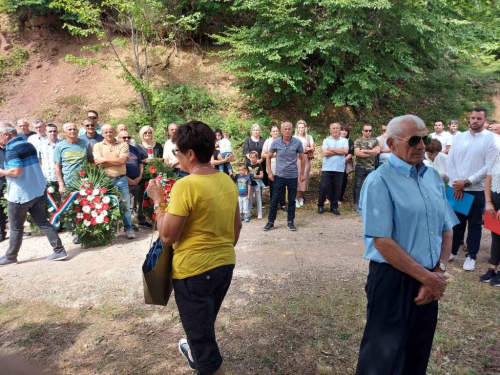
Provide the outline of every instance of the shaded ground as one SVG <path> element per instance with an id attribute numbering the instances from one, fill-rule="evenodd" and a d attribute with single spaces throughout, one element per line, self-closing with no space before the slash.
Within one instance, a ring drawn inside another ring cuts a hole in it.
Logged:
<path id="1" fill-rule="evenodd" d="M 348 374 L 354 372 L 365 316 L 365 297 L 363 288 L 368 264 L 360 258 L 363 252 L 360 218 L 347 212 L 340 219 L 327 214 L 317 216 L 310 207 L 308 212 L 299 212 L 296 222 L 299 229 L 295 234 L 286 230 L 284 214 L 280 213 L 276 230 L 264 234 L 261 228 L 265 222 L 256 220 L 244 225 L 240 242 L 237 247 L 237 266 L 233 283 L 220 314 L 217 325 L 218 336 L 229 374 Z M 174 302 L 165 308 L 143 305 L 142 295 L 141 265 L 151 239 L 151 235 L 142 229 L 136 241 L 127 241 L 122 235 L 112 247 L 84 251 L 75 245 L 68 245 L 70 260 L 63 262 L 49 262 L 44 259 L 50 252 L 46 238 L 39 237 L 28 238 L 22 246 L 19 265 L 0 268 L 0 353 L 18 353 L 30 363 L 48 368 L 50 374 L 189 374 L 187 367 L 177 351 L 177 342 L 183 333 Z M 490 237 L 485 235 L 476 273 L 464 273 L 459 264 L 451 266 L 452 279 L 445 299 L 441 305 L 439 322 L 429 374 L 454 374 L 497 373 L 500 366 L 498 349 L 500 291 L 476 281 L 486 266 Z M 63 234 L 64 244 L 71 244 L 69 234 Z M 0 247 L 3 252 L 6 247 L 5 241 Z"/>

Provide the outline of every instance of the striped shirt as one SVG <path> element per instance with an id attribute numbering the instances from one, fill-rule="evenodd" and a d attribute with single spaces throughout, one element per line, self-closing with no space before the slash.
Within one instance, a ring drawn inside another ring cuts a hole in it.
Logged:
<path id="1" fill-rule="evenodd" d="M 62 140 L 58 139 L 57 138 L 56 143 L 52 143 L 47 139 L 45 139 L 40 142 L 38 149 L 38 156 L 40 160 L 41 158 L 42 170 L 43 174 L 46 180 L 53 182 L 57 182 L 57 177 L 55 171 L 54 154 L 54 150 L 57 143 Z"/>
<path id="2" fill-rule="evenodd" d="M 16 177 L 7 177 L 7 191 L 6 198 L 9 202 L 22 204 L 41 196 L 45 193 L 46 187 L 46 181 L 44 177 L 40 166 L 35 147 L 31 144 L 23 140 L 22 136 L 18 136 L 9 140 L 5 148 L 5 170 L 18 167 L 22 168 L 22 172 L 20 176 Z"/>

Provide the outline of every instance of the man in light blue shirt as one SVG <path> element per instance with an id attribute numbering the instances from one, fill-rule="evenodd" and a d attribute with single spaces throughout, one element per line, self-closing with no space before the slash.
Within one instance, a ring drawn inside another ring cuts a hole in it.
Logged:
<path id="1" fill-rule="evenodd" d="M 424 165 L 425 146 L 431 139 L 423 121 L 415 116 L 407 115 L 394 118 L 387 126 L 387 143 L 392 151 L 389 161 L 368 176 L 362 188 L 360 206 L 366 250 L 364 258 L 370 260 L 369 273 L 365 289 L 367 294 L 367 320 L 359 355 L 357 374 L 420 374 L 425 375 L 437 321 L 438 301 L 443 295 L 446 287 L 445 269 L 451 252 L 452 228 L 458 221 L 446 198 L 445 187 L 438 172 Z"/>
<path id="2" fill-rule="evenodd" d="M 340 215 L 338 208 L 338 202 L 340 197 L 345 168 L 345 158 L 348 152 L 349 148 L 348 140 L 340 136 L 341 126 L 339 123 L 332 123 L 330 126 L 330 136 L 324 140 L 322 145 L 323 159 L 321 181 L 318 204 L 318 214 L 322 214 L 324 209 L 324 204 L 327 197 L 330 202 L 330 211 L 336 215 Z"/>

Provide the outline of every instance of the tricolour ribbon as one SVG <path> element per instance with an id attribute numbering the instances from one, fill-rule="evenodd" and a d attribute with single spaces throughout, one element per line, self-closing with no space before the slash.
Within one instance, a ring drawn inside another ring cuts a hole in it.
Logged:
<path id="1" fill-rule="evenodd" d="M 49 222 L 53 225 L 58 221 L 60 216 L 67 210 L 72 203 L 79 195 L 79 191 L 77 191 L 69 194 L 66 198 L 62 203 L 60 207 L 58 207 L 56 211 L 51 218 Z M 50 199 L 49 202 L 50 204 Z"/>

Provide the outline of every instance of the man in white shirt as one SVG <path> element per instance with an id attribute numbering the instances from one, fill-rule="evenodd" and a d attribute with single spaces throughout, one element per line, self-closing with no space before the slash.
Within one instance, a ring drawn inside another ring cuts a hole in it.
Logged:
<path id="1" fill-rule="evenodd" d="M 176 169 L 177 171 L 179 168 L 179 162 L 177 158 L 174 154 L 173 151 L 175 147 L 171 140 L 178 128 L 178 124 L 172 123 L 168 125 L 168 129 L 169 139 L 167 140 L 163 149 L 163 158 L 168 165 L 172 168 Z"/>
<path id="2" fill-rule="evenodd" d="M 437 120 L 434 122 L 434 126 L 435 132 L 430 134 L 433 139 L 437 139 L 441 142 L 442 146 L 442 152 L 446 154 L 448 154 L 449 151 L 453 140 L 453 136 L 451 136 L 448 132 L 444 131 L 444 122 L 441 120 Z"/>
<path id="3" fill-rule="evenodd" d="M 42 119 L 37 119 L 33 121 L 33 127 L 36 133 L 28 137 L 27 141 L 33 145 L 37 151 L 39 151 L 40 143 L 43 140 L 47 140 L 48 136 L 46 130 L 46 125 Z"/>
<path id="4" fill-rule="evenodd" d="M 468 222 L 467 253 L 463 266 L 464 270 L 471 271 L 475 270 L 475 260 L 480 246 L 482 231 L 482 216 L 485 205 L 484 185 L 488 168 L 494 156 L 500 152 L 500 140 L 491 132 L 485 129 L 487 118 L 487 110 L 481 107 L 477 107 L 470 113 L 469 130 L 456 136 L 447 161 L 447 174 L 450 180 L 450 184 L 453 188 L 455 199 L 461 200 L 465 193 L 475 196 L 468 216 L 456 212 L 459 222 L 453 229 L 453 237 L 452 254 L 449 261 L 457 260 L 457 255 L 465 229 Z"/>
<path id="5" fill-rule="evenodd" d="M 498 135 L 500 135 L 500 124 L 498 123 L 493 123 L 495 124 L 491 125 L 491 131 L 494 133 Z"/>
<path id="6" fill-rule="evenodd" d="M 387 142 L 386 132 L 387 130 L 387 125 L 382 125 L 381 127 L 382 131 L 382 135 L 376 138 L 379 142 L 380 147 L 379 162 L 379 167 L 389 160 L 389 158 L 392 153 L 390 148 L 388 147 Z"/>
<path id="7" fill-rule="evenodd" d="M 449 131 L 448 131 L 451 136 L 454 137 L 457 135 L 463 133 L 459 131 L 458 130 L 458 120 L 451 120 L 448 125 Z"/>

